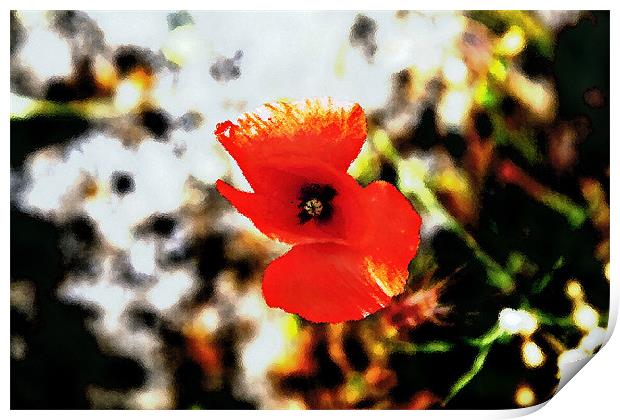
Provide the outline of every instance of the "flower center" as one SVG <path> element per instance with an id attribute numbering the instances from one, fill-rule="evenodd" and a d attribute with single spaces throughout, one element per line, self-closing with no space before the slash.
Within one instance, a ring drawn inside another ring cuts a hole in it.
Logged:
<path id="1" fill-rule="evenodd" d="M 313 198 L 307 201 L 306 201 L 304 205 L 304 209 L 309 215 L 313 217 L 317 217 L 321 215 L 323 209 L 323 205 L 321 201 L 317 198 Z"/>
<path id="2" fill-rule="evenodd" d="M 299 202 L 298 207 L 300 211 L 298 217 L 300 224 L 304 224 L 310 220 L 315 219 L 320 222 L 324 222 L 329 220 L 333 212 L 332 200 L 337 193 L 331 185 L 315 184 L 307 184 L 301 187 L 298 198 Z"/>

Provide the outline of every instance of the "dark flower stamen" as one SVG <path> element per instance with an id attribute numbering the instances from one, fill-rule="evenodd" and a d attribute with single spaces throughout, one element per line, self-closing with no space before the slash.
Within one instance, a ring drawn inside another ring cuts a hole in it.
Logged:
<path id="1" fill-rule="evenodd" d="M 304 210 L 309 214 L 312 216 L 317 217 L 321 215 L 323 208 L 322 202 L 315 198 L 313 198 L 309 200 L 304 204 Z"/>
<path id="2" fill-rule="evenodd" d="M 299 201 L 298 207 L 300 210 L 298 217 L 300 224 L 304 224 L 313 218 L 320 222 L 328 221 L 333 212 L 332 200 L 337 193 L 331 186 L 318 184 L 310 184 L 302 186 L 298 197 Z"/>

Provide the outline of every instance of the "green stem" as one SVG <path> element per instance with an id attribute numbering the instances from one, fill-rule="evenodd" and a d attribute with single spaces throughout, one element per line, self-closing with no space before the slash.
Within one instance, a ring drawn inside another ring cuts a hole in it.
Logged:
<path id="1" fill-rule="evenodd" d="M 479 346 L 479 352 L 475 359 L 473 364 L 469 371 L 468 371 L 457 380 L 450 390 L 450 391 L 443 404 L 447 404 L 457 393 L 469 383 L 482 368 L 490 351 L 492 346 L 498 338 L 500 338 L 504 333 L 497 323 L 494 327 L 481 337 L 477 339 L 469 340 L 469 344 L 476 346 Z"/>
<path id="2" fill-rule="evenodd" d="M 398 342 L 393 345 L 394 351 L 411 354 L 420 353 L 442 353 L 447 352 L 451 350 L 454 345 L 448 342 L 442 342 L 438 341 L 436 342 L 431 342 L 418 344 L 402 342 Z"/>
<path id="3" fill-rule="evenodd" d="M 480 351 L 475 359 L 471 369 L 466 373 L 454 384 L 445 400 L 443 404 L 447 404 L 459 391 L 469 383 L 482 368 L 491 348 L 490 344 L 485 347 L 481 348 Z"/>

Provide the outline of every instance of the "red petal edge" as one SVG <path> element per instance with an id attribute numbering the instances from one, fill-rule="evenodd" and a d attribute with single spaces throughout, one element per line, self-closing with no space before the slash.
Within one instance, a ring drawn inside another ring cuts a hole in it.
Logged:
<path id="1" fill-rule="evenodd" d="M 218 124 L 215 131 L 218 140 L 236 161 L 250 184 L 254 181 L 258 165 L 276 157 L 311 159 L 321 161 L 339 170 L 345 171 L 358 154 L 366 138 L 366 121 L 363 109 L 357 104 L 335 102 L 330 98 L 309 99 L 304 102 L 287 103 L 281 102 L 264 105 L 252 113 L 246 114 L 235 123 L 227 121 Z"/>

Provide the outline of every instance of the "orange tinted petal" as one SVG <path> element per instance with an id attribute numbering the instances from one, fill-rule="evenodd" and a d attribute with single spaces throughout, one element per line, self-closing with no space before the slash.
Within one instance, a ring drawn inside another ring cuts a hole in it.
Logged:
<path id="1" fill-rule="evenodd" d="M 350 247 L 329 243 L 298 245 L 286 254 L 272 262 L 265 271 L 263 281 L 263 293 L 268 306 L 277 307 L 291 313 L 295 313 L 308 320 L 316 322 L 339 322 L 360 319 L 384 307 L 392 299 L 381 288 L 369 274 L 366 268 L 365 256 Z"/>
<path id="2" fill-rule="evenodd" d="M 228 121 L 218 124 L 215 133 L 219 141 L 237 162 L 249 183 L 253 184 L 257 166 L 276 157 L 311 159 L 323 162 L 339 170 L 345 171 L 358 154 L 366 137 L 366 123 L 363 109 L 357 104 L 337 103 L 329 99 L 309 99 L 304 102 L 288 103 L 281 102 L 265 105 L 254 112 L 246 114 L 235 123 Z"/>

